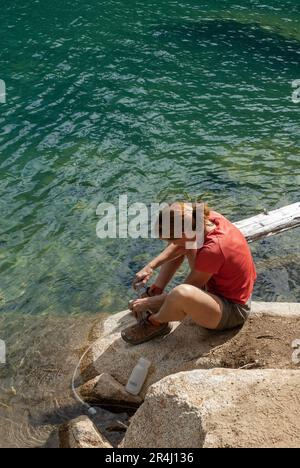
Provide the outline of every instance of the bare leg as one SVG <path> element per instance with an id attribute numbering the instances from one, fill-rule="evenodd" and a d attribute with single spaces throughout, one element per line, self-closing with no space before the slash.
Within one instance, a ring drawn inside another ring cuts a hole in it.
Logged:
<path id="1" fill-rule="evenodd" d="M 216 329 L 220 322 L 222 317 L 223 306 L 221 299 L 198 288 L 187 284 L 182 284 L 173 289 L 167 297 L 158 313 L 150 317 L 150 321 L 162 323 L 166 323 L 170 321 L 181 321 L 187 316 L 191 317 L 194 322 L 205 328 L 212 329 Z"/>

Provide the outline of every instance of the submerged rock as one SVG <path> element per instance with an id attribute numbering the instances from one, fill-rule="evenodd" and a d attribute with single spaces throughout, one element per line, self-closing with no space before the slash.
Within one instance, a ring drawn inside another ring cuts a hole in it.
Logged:
<path id="1" fill-rule="evenodd" d="M 73 448 L 77 449 L 98 448 L 112 448 L 111 444 L 103 437 L 93 423 L 87 416 L 82 416 L 65 424 L 60 427 L 59 432 L 60 448 Z"/>
<path id="2" fill-rule="evenodd" d="M 300 371 L 282 370 L 255 370 L 250 371 L 240 370 L 215 369 L 209 371 L 197 370 L 179 373 L 168 377 L 153 385 L 147 393 L 145 401 L 133 418 L 122 444 L 124 448 L 270 448 L 297 448 L 300 443 L 300 396 L 298 390 L 300 383 Z"/>

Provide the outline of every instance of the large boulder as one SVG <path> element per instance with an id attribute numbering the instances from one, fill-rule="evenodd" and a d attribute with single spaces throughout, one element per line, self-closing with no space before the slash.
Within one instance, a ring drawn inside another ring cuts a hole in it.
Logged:
<path id="1" fill-rule="evenodd" d="M 188 319 L 181 323 L 173 323 L 173 332 L 169 335 L 138 346 L 132 346 L 124 342 L 120 335 L 122 329 L 136 322 L 131 313 L 126 311 L 110 316 L 94 325 L 91 334 L 90 339 L 93 344 L 82 363 L 81 372 L 85 384 L 81 389 L 82 395 L 88 400 L 109 403 L 111 392 L 111 399 L 115 404 L 118 399 L 128 404 L 139 403 L 138 399 L 134 399 L 124 391 L 124 387 L 134 366 L 140 357 L 146 357 L 152 364 L 146 381 L 139 397 L 144 398 L 149 386 L 167 376 L 178 372 L 196 369 L 209 369 L 218 367 L 233 368 L 296 368 L 291 359 L 292 352 L 291 345 L 292 341 L 300 337 L 300 304 L 282 304 L 254 303 L 252 316 L 242 329 L 224 332 L 208 331 L 194 324 Z"/>
<path id="2" fill-rule="evenodd" d="M 99 448 L 113 448 L 110 444 L 98 430 L 91 420 L 87 416 L 82 416 L 65 424 L 60 427 L 59 432 L 60 448 L 76 449 Z"/>
<path id="3" fill-rule="evenodd" d="M 282 370 L 239 370 L 215 369 L 209 371 L 197 370 L 179 373 L 165 378 L 150 388 L 142 405 L 133 418 L 122 445 L 125 448 L 258 448 L 300 447 L 300 371 Z"/>

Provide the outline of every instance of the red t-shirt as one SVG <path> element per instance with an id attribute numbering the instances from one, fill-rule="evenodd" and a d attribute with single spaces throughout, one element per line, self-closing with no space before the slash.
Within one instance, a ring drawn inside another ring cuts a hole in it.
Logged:
<path id="1" fill-rule="evenodd" d="M 213 274 L 207 285 L 208 292 L 225 297 L 227 299 L 241 304 L 245 304 L 252 294 L 257 275 L 251 252 L 247 242 L 245 238 L 238 228 L 223 216 L 218 213 L 212 211 L 209 218 L 217 227 L 206 235 L 203 247 L 198 250 L 195 263 L 195 270 Z"/>

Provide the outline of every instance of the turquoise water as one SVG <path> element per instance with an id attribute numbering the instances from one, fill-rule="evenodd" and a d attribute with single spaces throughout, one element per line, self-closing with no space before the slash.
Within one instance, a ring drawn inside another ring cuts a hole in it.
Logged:
<path id="1" fill-rule="evenodd" d="M 117 1 L 75 0 L 56 3 L 30 0 L 26 2 L 9 2 L 2 11 L 1 22 L 0 79 L 6 80 L 7 104 L 0 104 L 0 312 L 17 330 L 20 316 L 60 316 L 114 312 L 125 308 L 131 295 L 130 282 L 136 270 L 162 247 L 157 240 L 99 240 L 96 236 L 96 206 L 102 201 L 115 202 L 119 194 L 127 193 L 130 201 L 146 202 L 170 200 L 186 193 L 192 196 L 202 195 L 215 208 L 235 221 L 258 213 L 264 208 L 271 209 L 299 201 L 300 167 L 300 105 L 292 102 L 292 81 L 300 78 L 300 5 L 298 0 L 238 1 Z M 299 229 L 252 246 L 259 273 L 255 296 L 258 300 L 300 301 Z M 10 340 L 11 330 L 2 319 L 0 337 Z"/>
<path id="2" fill-rule="evenodd" d="M 203 194 L 214 207 L 235 220 L 257 213 L 265 207 L 270 209 L 297 201 L 299 194 L 300 169 L 299 165 L 300 105 L 293 104 L 291 82 L 300 77 L 300 7 L 298 1 L 251 2 L 250 8 L 242 2 L 224 1 L 220 3 L 191 1 L 109 2 L 90 1 L 87 5 L 78 0 L 54 5 L 44 1 L 8 4 L 2 15 L 1 77 L 7 84 L 7 104 L 1 105 L 0 164 L 1 222 L 0 281 L 3 309 L 35 314 L 54 310 L 63 313 L 106 310 L 115 311 L 126 305 L 131 277 L 151 252 L 159 251 L 160 245 L 155 241 L 99 241 L 95 233 L 97 204 L 102 201 L 115 201 L 119 193 L 127 193 L 132 201 L 166 200 L 186 192 L 195 195 Z M 278 242 L 267 242 L 269 255 L 288 255 L 296 237 L 299 244 L 299 232 L 294 232 L 288 249 L 283 252 L 290 235 L 284 234 Z M 259 298 L 266 295 L 261 284 L 256 291 Z M 298 291 L 290 291 L 290 298 L 300 297 Z M 274 289 L 267 299 L 277 298 Z M 282 246 L 276 254 L 273 248 L 278 245 Z M 257 258 L 261 257 L 261 249 L 257 249 Z"/>

